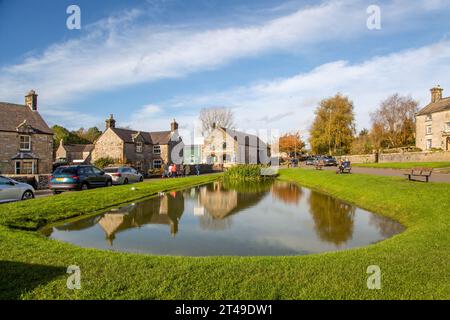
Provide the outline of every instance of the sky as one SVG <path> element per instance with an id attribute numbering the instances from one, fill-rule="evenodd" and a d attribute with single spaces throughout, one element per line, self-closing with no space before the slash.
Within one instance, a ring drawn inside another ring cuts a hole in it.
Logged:
<path id="1" fill-rule="evenodd" d="M 39 95 L 38 109 L 50 125 L 59 124 L 71 129 L 95 126 L 104 129 L 104 120 L 112 113 L 120 126 L 146 131 L 168 130 L 174 117 L 187 137 L 197 121 L 199 109 L 209 107 L 228 107 L 234 111 L 237 130 L 260 132 L 270 130 L 274 132 L 300 131 L 305 140 L 319 101 L 341 92 L 354 102 L 357 130 L 370 127 L 370 114 L 390 95 L 397 93 L 414 97 L 422 108 L 430 101 L 429 89 L 438 84 L 444 88 L 444 96 L 450 89 L 450 0 L 381 0 L 291 1 L 269 0 L 248 1 L 236 0 L 150 0 L 144 1 L 94 0 L 0 0 L 0 102 L 23 103 L 25 93 L 33 88 Z M 80 8 L 81 29 L 67 29 L 68 6 L 74 4 Z M 375 4 L 380 10 L 380 29 L 368 28 L 367 23 L 372 13 L 367 8 Z"/>

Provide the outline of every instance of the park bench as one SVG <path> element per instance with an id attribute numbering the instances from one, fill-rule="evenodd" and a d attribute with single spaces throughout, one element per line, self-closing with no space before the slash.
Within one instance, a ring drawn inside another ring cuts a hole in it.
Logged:
<path id="1" fill-rule="evenodd" d="M 350 174 L 351 172 L 351 166 L 350 162 L 344 162 L 343 164 L 338 166 L 338 168 L 336 172 L 338 174 L 342 174 L 346 173 Z"/>
<path id="2" fill-rule="evenodd" d="M 318 170 L 322 170 L 324 166 L 325 165 L 323 160 L 318 160 L 320 161 L 316 161 L 315 164 L 315 169 Z"/>
<path id="3" fill-rule="evenodd" d="M 433 170 L 432 168 L 412 168 L 410 172 L 404 174 L 407 176 L 408 180 L 412 181 L 419 181 L 428 182 Z M 425 180 L 422 180 L 418 178 L 425 178 Z"/>

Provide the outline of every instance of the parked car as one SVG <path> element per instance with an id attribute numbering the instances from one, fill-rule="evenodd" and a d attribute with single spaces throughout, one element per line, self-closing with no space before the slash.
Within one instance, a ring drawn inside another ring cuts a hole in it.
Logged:
<path id="1" fill-rule="evenodd" d="M 91 188 L 112 186 L 112 178 L 103 171 L 91 165 L 73 165 L 71 166 L 62 166 L 57 168 L 54 172 L 50 180 L 50 189 L 56 194 L 66 191 L 75 190 L 86 190 Z"/>
<path id="2" fill-rule="evenodd" d="M 34 198 L 34 194 L 35 192 L 34 188 L 30 185 L 25 183 L 18 182 L 12 179 L 0 175 L 0 203 L 15 201 L 22 200 L 28 200 Z"/>
<path id="3" fill-rule="evenodd" d="M 316 158 L 317 157 L 310 156 L 306 158 L 305 164 L 308 165 L 314 165 Z"/>
<path id="4" fill-rule="evenodd" d="M 322 157 L 323 162 L 325 166 L 337 166 L 338 164 L 335 158 L 331 156 L 326 156 Z"/>
<path id="5" fill-rule="evenodd" d="M 112 183 L 116 185 L 123 184 L 133 183 L 138 182 L 142 182 L 144 179 L 143 175 L 133 168 L 123 166 L 125 167 L 109 167 L 104 169 L 106 175 L 110 175 L 112 179 Z"/>

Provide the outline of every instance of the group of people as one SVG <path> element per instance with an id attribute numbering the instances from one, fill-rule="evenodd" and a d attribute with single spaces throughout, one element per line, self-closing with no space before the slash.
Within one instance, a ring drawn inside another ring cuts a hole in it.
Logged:
<path id="1" fill-rule="evenodd" d="M 170 164 L 164 164 L 163 168 L 162 177 L 163 178 L 170 178 L 170 177 L 174 178 L 180 176 L 187 176 L 191 174 L 191 166 L 189 165 L 177 164 L 174 163 Z M 197 176 L 200 175 L 200 168 L 198 164 L 197 163 L 194 167 L 195 169 L 195 173 Z"/>

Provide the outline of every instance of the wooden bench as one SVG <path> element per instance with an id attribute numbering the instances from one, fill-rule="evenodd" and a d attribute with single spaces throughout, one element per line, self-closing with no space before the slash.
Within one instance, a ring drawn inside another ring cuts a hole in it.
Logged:
<path id="1" fill-rule="evenodd" d="M 338 174 L 342 174 L 346 173 L 350 174 L 351 172 L 351 167 L 350 162 L 347 162 L 342 165 L 342 164 L 338 166 L 338 168 L 336 172 Z"/>
<path id="2" fill-rule="evenodd" d="M 322 161 L 317 161 L 315 164 L 315 169 L 318 170 L 322 170 L 324 166 L 324 162 L 321 160 Z"/>
<path id="3" fill-rule="evenodd" d="M 405 173 L 405 176 L 411 181 L 417 181 L 428 182 L 433 170 L 432 168 L 412 168 L 410 172 L 409 173 Z M 425 180 L 417 179 L 419 178 L 425 178 Z"/>

